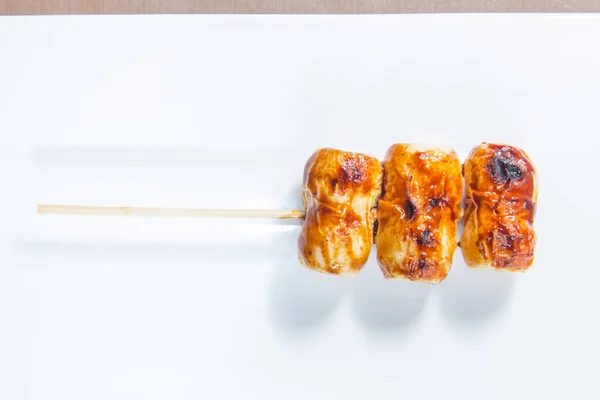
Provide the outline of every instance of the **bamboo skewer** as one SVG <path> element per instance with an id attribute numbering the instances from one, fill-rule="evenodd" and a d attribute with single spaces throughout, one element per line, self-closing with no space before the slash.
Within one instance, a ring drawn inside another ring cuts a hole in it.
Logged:
<path id="1" fill-rule="evenodd" d="M 37 206 L 37 214 L 44 214 L 67 215 L 100 215 L 154 217 L 186 217 L 209 218 L 238 218 L 273 219 L 305 219 L 305 212 L 302 210 L 281 210 L 259 209 L 200 209 L 178 208 L 136 207 L 83 206 L 71 205 L 49 205 L 43 204 Z"/>

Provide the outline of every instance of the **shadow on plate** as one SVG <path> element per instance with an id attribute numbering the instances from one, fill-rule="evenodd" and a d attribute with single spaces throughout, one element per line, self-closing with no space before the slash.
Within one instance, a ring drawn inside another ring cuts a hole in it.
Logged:
<path id="1" fill-rule="evenodd" d="M 411 282 L 403 279 L 385 279 L 380 269 L 375 262 L 370 261 L 357 276 L 353 300 L 353 308 L 355 316 L 362 327 L 372 333 L 384 335 L 397 335 L 410 330 L 418 320 L 424 309 L 433 286 L 427 284 Z"/>
<path id="2" fill-rule="evenodd" d="M 274 267 L 274 274 L 268 297 L 271 321 L 288 334 L 295 335 L 315 330 L 329 320 L 352 282 L 353 279 L 322 274 L 308 269 L 299 262 L 297 254 L 297 240 L 300 233 L 300 226 L 296 230 L 291 230 L 273 239 L 278 243 L 274 246 L 276 255 L 276 263 Z M 302 208 L 302 203 L 299 184 L 287 197 L 286 204 L 291 204 L 295 208 Z"/>
<path id="3" fill-rule="evenodd" d="M 283 149 L 276 150 L 263 148 L 255 149 L 233 149 L 187 148 L 152 148 L 136 147 L 65 146 L 57 147 L 36 148 L 33 153 L 34 162 L 44 165 L 92 164 L 107 165 L 146 165 L 189 166 L 204 166 L 208 167 L 225 166 L 236 166 L 245 167 L 249 165 L 267 167 L 286 165 L 290 163 L 290 155 L 294 153 Z"/>
<path id="4" fill-rule="evenodd" d="M 231 244 L 176 243 L 156 242 L 139 242 L 135 243 L 125 242 L 76 242 L 52 240 L 25 240 L 16 240 L 13 246 L 14 251 L 22 254 L 34 256 L 53 256 L 51 255 L 82 257 L 120 257 L 125 256 L 159 258 L 167 257 L 178 260 L 201 259 L 208 257 L 215 257 L 236 258 L 268 255 L 272 250 L 270 246 L 260 246 L 244 244 L 234 245 L 235 249 L 233 252 Z"/>
<path id="5" fill-rule="evenodd" d="M 459 326 L 466 326 L 470 327 L 474 324 L 482 324 L 496 316 L 504 309 L 510 300 L 516 279 L 515 273 L 485 269 L 472 269 L 467 267 L 461 258 L 461 262 L 455 262 L 447 279 L 439 286 L 441 294 L 441 308 L 444 316 L 453 323 Z M 457 252 L 457 257 L 461 255 Z"/>
<path id="6" fill-rule="evenodd" d="M 309 270 L 300 264 L 298 260 L 292 257 L 284 259 L 280 259 L 280 263 L 275 266 L 274 277 L 270 289 L 269 300 L 270 316 L 272 321 L 288 334 L 293 335 L 311 331 L 326 323 L 332 316 L 351 283 L 350 278 L 324 275 L 314 271 Z"/>

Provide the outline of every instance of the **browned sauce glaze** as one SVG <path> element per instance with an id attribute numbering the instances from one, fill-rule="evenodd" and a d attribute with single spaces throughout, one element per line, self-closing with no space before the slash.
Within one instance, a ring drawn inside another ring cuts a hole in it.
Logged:
<path id="1" fill-rule="evenodd" d="M 465 261 L 470 267 L 489 267 L 514 271 L 521 271 L 530 267 L 533 262 L 536 237 L 533 226 L 537 201 L 537 178 L 535 169 L 529 157 L 524 151 L 513 146 L 484 143 L 473 148 L 463 166 L 466 186 L 465 210 L 465 227 L 460 243 Z"/>
<path id="2" fill-rule="evenodd" d="M 299 259 L 307 267 L 324 273 L 340 275 L 350 275 L 358 273 L 366 262 L 372 247 L 375 229 L 376 203 L 381 191 L 382 169 L 380 162 L 376 158 L 361 154 L 326 148 L 318 150 L 307 161 L 304 171 L 302 194 L 306 215 L 303 227 L 298 241 Z"/>
<path id="3" fill-rule="evenodd" d="M 457 222 L 461 216 L 460 202 L 462 195 L 461 164 L 455 151 L 436 148 L 422 148 L 406 144 L 395 144 L 388 150 L 383 163 L 385 174 L 383 188 L 383 194 L 378 203 L 378 231 L 375 241 L 377 247 L 379 264 L 386 278 L 402 277 L 410 280 L 437 283 L 445 279 L 451 266 L 453 254 L 456 248 L 456 234 Z"/>

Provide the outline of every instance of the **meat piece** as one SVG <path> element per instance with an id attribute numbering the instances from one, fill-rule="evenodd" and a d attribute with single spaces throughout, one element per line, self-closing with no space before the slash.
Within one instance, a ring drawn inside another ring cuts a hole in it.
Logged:
<path id="1" fill-rule="evenodd" d="M 538 194 L 537 176 L 533 165 L 528 155 L 522 150 L 512 146 L 484 143 L 472 149 L 464 165 L 464 174 L 466 186 L 465 209 L 465 225 L 460 244 L 466 264 L 471 267 L 488 267 L 513 271 L 524 271 L 533 263 L 536 238 L 533 226 Z"/>
<path id="2" fill-rule="evenodd" d="M 456 248 L 456 236 L 457 222 L 461 216 L 462 181 L 460 160 L 454 150 L 405 144 L 396 144 L 389 148 L 383 162 L 384 172 L 383 194 L 378 203 L 378 231 L 375 241 L 377 248 L 379 264 L 386 278 L 404 278 L 409 280 L 431 283 L 439 283 L 446 277 L 450 269 L 454 252 Z"/>
<path id="3" fill-rule="evenodd" d="M 340 275 L 352 275 L 358 273 L 367 261 L 373 242 L 373 232 L 376 213 L 376 202 L 381 192 L 382 170 L 380 162 L 375 158 L 365 155 L 332 149 L 319 149 L 307 161 L 304 172 L 302 196 L 306 213 L 304 224 L 298 241 L 299 259 L 307 267 L 324 273 Z"/>

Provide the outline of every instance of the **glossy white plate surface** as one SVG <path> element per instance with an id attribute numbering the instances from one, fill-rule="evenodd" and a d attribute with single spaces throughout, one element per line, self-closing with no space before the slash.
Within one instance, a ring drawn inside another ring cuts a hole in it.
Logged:
<path id="1" fill-rule="evenodd" d="M 600 15 L 409 15 L 405 16 L 144 16 L 0 18 L 0 216 L 0 398 L 5 399 L 415 399 L 598 398 L 597 363 L 599 352 L 600 263 L 598 259 L 600 108 Z M 540 195 L 536 226 L 539 237 L 535 264 L 525 275 L 467 270 L 458 250 L 449 279 L 437 286 L 384 280 L 373 257 L 359 276 L 348 280 L 303 270 L 295 256 L 299 225 L 272 222 L 36 216 L 36 203 L 244 208 L 300 208 L 299 188 L 304 162 L 316 148 L 328 146 L 380 156 L 395 142 L 437 143 L 455 147 L 463 160 L 471 147 L 483 141 L 512 143 L 527 149 L 539 170 Z"/>

